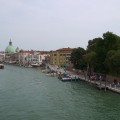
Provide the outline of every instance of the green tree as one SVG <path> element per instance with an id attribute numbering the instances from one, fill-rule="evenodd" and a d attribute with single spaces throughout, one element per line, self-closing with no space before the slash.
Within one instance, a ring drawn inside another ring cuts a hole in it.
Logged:
<path id="1" fill-rule="evenodd" d="M 108 73 L 116 76 L 120 76 L 120 50 L 114 51 L 116 50 L 112 50 L 110 51 L 109 51 L 105 60 L 105 65 L 108 71 Z"/>
<path id="2" fill-rule="evenodd" d="M 83 68 L 89 65 L 90 68 L 94 69 L 95 72 L 104 73 L 108 73 L 116 75 L 120 75 L 120 43 L 120 37 L 118 35 L 114 34 L 111 32 L 105 32 L 107 33 L 103 33 L 103 37 L 101 38 L 94 38 L 93 40 L 89 40 L 86 52 L 85 51 L 83 48 L 78 48 L 73 51 L 71 55 L 71 60 L 75 68 L 85 69 Z"/>
<path id="3" fill-rule="evenodd" d="M 96 72 L 105 73 L 109 72 L 110 68 L 109 70 L 108 66 L 105 65 L 105 59 L 106 61 L 108 56 L 107 55 L 109 51 L 114 50 L 119 50 L 120 48 L 120 37 L 116 35 L 111 32 L 107 32 L 103 34 L 103 38 L 94 38 L 93 40 L 89 40 L 87 48 L 88 53 L 89 52 L 94 51 L 96 54 L 96 63 L 94 67 Z"/>
<path id="4" fill-rule="evenodd" d="M 111 32 L 107 32 L 103 34 L 104 44 L 105 50 L 106 48 L 106 53 L 110 50 L 118 50 L 120 46 L 120 37 L 115 34 L 114 34 Z"/>
<path id="5" fill-rule="evenodd" d="M 89 74 L 93 74 L 94 72 L 94 68 L 96 64 L 96 53 L 93 51 L 90 52 L 85 55 L 84 54 L 84 58 L 87 64 L 87 71 L 91 73 Z"/>
<path id="6" fill-rule="evenodd" d="M 94 39 L 89 41 L 88 44 L 87 49 L 88 53 L 95 52 L 96 53 L 95 57 L 95 61 L 94 70 L 97 72 L 104 72 L 104 64 L 103 63 L 105 58 L 105 54 L 104 41 L 102 38 L 94 38 Z"/>
<path id="7" fill-rule="evenodd" d="M 99 46 L 103 46 L 103 39 L 99 37 L 100 38 L 94 38 L 93 40 L 89 40 L 88 43 L 87 50 L 88 52 L 92 51 L 96 51 L 97 47 Z"/>
<path id="8" fill-rule="evenodd" d="M 86 65 L 84 60 L 83 57 L 84 53 L 85 55 L 85 50 L 83 48 L 79 47 L 80 48 L 77 48 L 74 50 L 73 51 L 71 54 L 71 59 L 70 59 L 76 69 L 83 69 L 85 66 Z"/>

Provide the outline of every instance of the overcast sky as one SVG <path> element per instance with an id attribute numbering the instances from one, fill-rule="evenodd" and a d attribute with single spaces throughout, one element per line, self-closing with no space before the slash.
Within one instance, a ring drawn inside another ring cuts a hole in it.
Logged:
<path id="1" fill-rule="evenodd" d="M 59 48 L 69 47 L 73 48 L 77 47 L 81 47 L 86 48 L 89 40 L 93 39 L 97 37 L 102 37 L 103 33 L 107 32 L 108 31 L 112 32 L 120 36 L 120 0 L 0 0 L 0 51 L 5 50 L 6 47 L 9 43 L 11 37 L 12 42 L 15 47 L 19 47 L 20 49 L 31 50 L 31 49 L 36 50 L 55 50 Z"/>

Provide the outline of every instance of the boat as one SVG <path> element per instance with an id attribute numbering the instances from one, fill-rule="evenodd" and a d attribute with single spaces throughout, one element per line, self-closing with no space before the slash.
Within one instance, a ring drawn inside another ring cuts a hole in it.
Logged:
<path id="1" fill-rule="evenodd" d="M 32 68 L 34 66 L 29 65 L 24 67 L 28 68 Z"/>
<path id="2" fill-rule="evenodd" d="M 61 80 L 64 81 L 71 81 L 73 79 L 71 77 L 67 76 L 66 77 L 62 77 Z"/>
<path id="3" fill-rule="evenodd" d="M 4 69 L 4 64 L 0 64 L 0 69 Z"/>
<path id="4" fill-rule="evenodd" d="M 9 61 L 9 64 L 15 64 L 17 62 L 15 61 Z"/>
<path id="5" fill-rule="evenodd" d="M 64 73 L 63 75 L 58 77 L 61 81 L 76 81 L 80 80 L 79 76 L 67 74 L 65 75 Z"/>
<path id="6" fill-rule="evenodd" d="M 57 76 L 57 73 L 55 72 L 49 72 L 45 75 L 49 76 L 53 76 L 51 77 Z"/>
<path id="7" fill-rule="evenodd" d="M 32 63 L 31 66 L 36 67 L 40 67 L 41 64 L 37 63 Z"/>
<path id="8" fill-rule="evenodd" d="M 58 78 L 62 81 L 71 81 L 72 80 L 71 76 L 67 74 L 62 74 L 64 75 L 59 75 L 59 77 Z"/>

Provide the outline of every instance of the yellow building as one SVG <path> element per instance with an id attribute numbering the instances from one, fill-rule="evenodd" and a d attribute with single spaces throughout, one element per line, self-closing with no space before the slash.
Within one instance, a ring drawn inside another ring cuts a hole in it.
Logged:
<path id="1" fill-rule="evenodd" d="M 65 67 L 71 64 L 70 61 L 71 54 L 73 50 L 73 48 L 61 48 L 63 49 L 59 49 L 55 51 L 51 51 L 50 54 L 50 64 L 56 65 L 59 66 L 64 66 Z"/>

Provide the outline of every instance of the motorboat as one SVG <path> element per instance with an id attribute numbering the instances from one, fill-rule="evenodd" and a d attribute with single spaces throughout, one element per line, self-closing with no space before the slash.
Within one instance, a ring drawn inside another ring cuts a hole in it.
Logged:
<path id="1" fill-rule="evenodd" d="M 36 67 L 40 67 L 41 64 L 37 63 L 32 63 L 31 66 Z"/>

